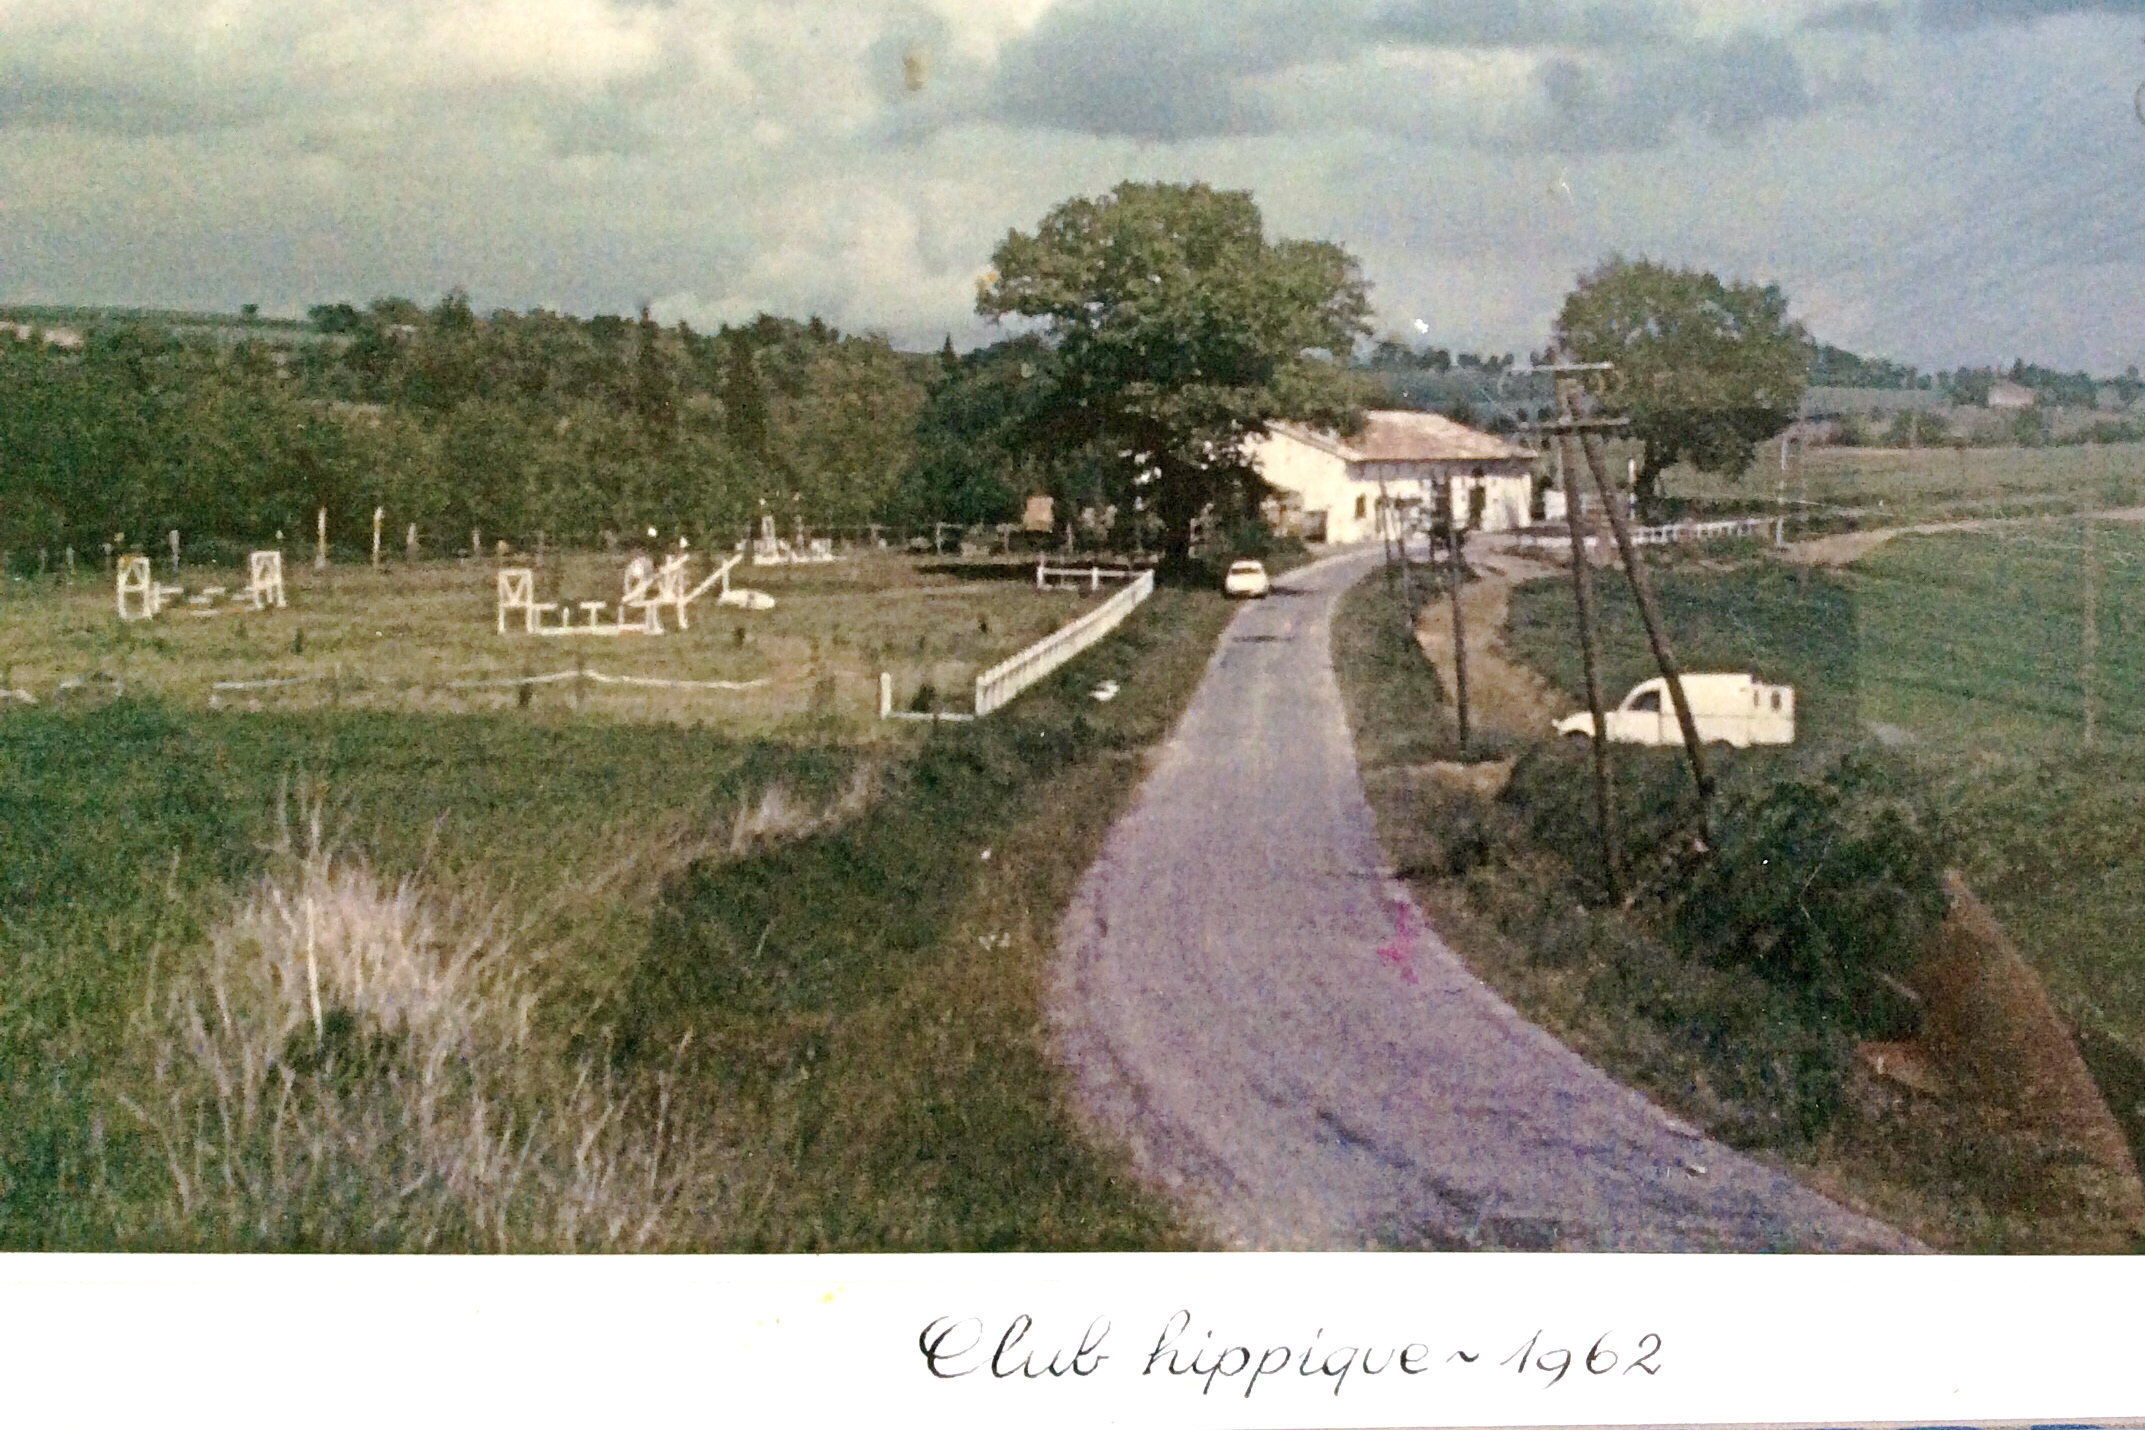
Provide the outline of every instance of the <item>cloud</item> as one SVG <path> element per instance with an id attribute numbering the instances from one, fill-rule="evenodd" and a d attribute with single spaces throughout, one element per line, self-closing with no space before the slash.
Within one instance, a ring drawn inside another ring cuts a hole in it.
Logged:
<path id="1" fill-rule="evenodd" d="M 1272 128 L 1272 113 L 1243 82 L 1361 45 L 1360 20 L 1345 3 L 1323 8 L 1299 3 L 1255 3 L 1220 11 L 1181 0 L 1076 0 L 1049 10 L 1035 29 L 1003 50 L 983 110 L 984 117 L 1007 125 L 1165 141 L 1265 133 Z"/>
<path id="2" fill-rule="evenodd" d="M 1916 16 L 1926 28 L 1945 30 L 1967 29 L 1986 25 L 2027 23 L 2057 16 L 2095 14 L 2122 16 L 2145 16 L 2145 0 L 1920 0 Z"/>
<path id="3" fill-rule="evenodd" d="M 1715 44 L 1697 44 L 1628 56 L 1581 59 L 1558 57 L 1542 62 L 1536 77 L 1554 118 L 1543 139 L 1549 146 L 1567 150 L 1654 148 L 1668 141 L 1677 123 L 1687 121 L 1715 137 L 1741 137 L 1769 121 L 1806 115 L 1817 104 L 1800 62 L 1788 46 L 1772 37 L 1748 34 Z"/>
<path id="4" fill-rule="evenodd" d="M 1848 0 L 1848 3 L 1831 4 L 1805 17 L 1801 24 L 1805 30 L 1821 32 L 1889 33 L 1898 20 L 1898 12 L 1893 6 L 1872 0 Z"/>
<path id="5" fill-rule="evenodd" d="M 1379 14 L 1375 27 L 1380 36 L 1418 44 L 1487 48 L 1544 46 L 1591 48 L 1620 48 L 1653 43 L 1673 37 L 1691 21 L 1682 8 L 1647 0 L 1400 0 Z"/>

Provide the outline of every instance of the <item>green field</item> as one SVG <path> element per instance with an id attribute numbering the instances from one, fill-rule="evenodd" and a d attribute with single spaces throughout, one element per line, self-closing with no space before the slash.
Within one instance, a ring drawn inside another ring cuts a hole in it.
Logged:
<path id="1" fill-rule="evenodd" d="M 99 673 L 123 679 L 128 688 L 183 705 L 291 709 L 329 706 L 421 713 L 462 713 L 525 708 L 538 718 L 581 710 L 598 718 L 709 724 L 736 733 L 765 733 L 808 713 L 842 722 L 853 739 L 875 737 L 878 674 L 889 671 L 904 706 L 927 683 L 957 710 L 978 672 L 1070 620 L 1092 600 L 1085 593 L 1040 591 L 1015 568 L 870 553 L 823 566 L 737 567 L 732 584 L 774 595 L 774 609 L 753 613 L 696 601 L 690 628 L 656 637 L 530 637 L 512 620 L 506 637 L 497 633 L 494 561 L 390 562 L 383 570 L 333 563 L 320 572 L 299 555 L 286 556 L 287 609 L 275 612 L 229 611 L 208 618 L 181 604 L 144 623 L 117 620 L 112 581 L 86 562 L 77 580 L 17 578 L 0 589 L 0 667 L 12 686 L 48 700 L 61 681 Z M 624 558 L 553 552 L 536 577 L 540 601 L 618 600 Z M 571 672 L 579 661 L 602 674 L 701 681 L 766 682 L 746 690 L 705 692 L 561 682 L 533 687 L 527 708 L 511 686 L 451 687 L 450 683 Z M 185 566 L 175 582 L 191 589 L 244 583 L 244 569 Z M 217 693 L 214 682 L 293 680 L 301 684 Z"/>
<path id="2" fill-rule="evenodd" d="M 792 677 L 791 702 L 739 715 L 592 706 L 445 710 L 342 693 L 253 710 L 205 707 L 206 678 L 253 669 L 232 617 L 121 634 L 97 628 L 101 592 L 23 594 L 1 603 L 18 687 L 93 661 L 129 662 L 126 698 L 90 691 L 0 710 L 0 1069 L 11 1113 L 0 1125 L 0 1246 L 55 1249 L 1137 1249 L 1188 1245 L 1180 1223 L 1075 1131 L 1041 1017 L 1057 914 L 1198 678 L 1227 610 L 1217 595 L 1164 589 L 1115 635 L 987 723 L 936 728 L 809 713 L 809 686 Z M 1008 582 L 957 593 L 903 565 L 875 592 L 836 567 L 763 582 L 785 604 L 637 652 L 695 675 L 820 649 L 909 651 L 966 670 L 1082 606 Z M 245 618 L 270 670 L 297 659 L 388 660 L 412 675 L 461 659 L 515 670 L 531 642 L 492 634 L 488 597 L 447 568 L 298 585 L 283 616 Z M 428 581 L 434 631 L 477 626 L 445 651 L 414 652 L 382 621 Z M 1107 676 L 1124 692 L 1105 706 L 1084 692 Z M 301 659 L 284 644 L 301 622 L 310 633 Z M 731 631 L 757 620 L 741 655 Z"/>
<path id="3" fill-rule="evenodd" d="M 1951 857 L 1992 904 L 2073 1020 L 2145 1049 L 2145 845 L 2137 812 L 2145 797 L 2145 532 L 2132 524 L 2101 523 L 2097 530 L 2097 741 L 2085 748 L 2081 536 L 2075 522 L 1897 539 L 1844 571 L 1798 573 L 1758 560 L 1724 572 L 1681 567 L 1655 574 L 1666 621 L 1685 669 L 1755 669 L 1798 688 L 1799 740 L 1806 745 L 1884 742 L 1917 773 L 1940 812 Z M 1568 588 L 1560 582 L 1524 585 L 1514 594 L 1510 646 L 1568 692 L 1581 688 Z M 1618 691 L 1650 672 L 1650 661 L 1628 592 L 1618 580 L 1601 581 L 1608 683 Z"/>
<path id="4" fill-rule="evenodd" d="M 1727 503 L 1764 508 L 1785 497 L 1792 510 L 1822 515 L 1827 507 L 1863 511 L 1862 526 L 1909 521 L 2129 506 L 2145 503 L 2145 443 L 2098 445 L 1892 449 L 1821 447 L 1792 455 L 1787 473 L 1780 471 L 1777 444 L 1764 448 L 1748 473 L 1732 478 L 1676 466 L 1663 475 L 1664 495 L 1707 504 Z M 1612 443 L 1612 457 L 1618 469 L 1639 449 Z"/>

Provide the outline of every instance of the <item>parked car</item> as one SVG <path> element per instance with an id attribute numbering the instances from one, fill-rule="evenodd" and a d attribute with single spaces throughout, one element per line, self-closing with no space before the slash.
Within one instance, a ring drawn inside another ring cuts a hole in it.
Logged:
<path id="1" fill-rule="evenodd" d="M 1256 560 L 1239 560 L 1230 565 L 1224 577 L 1223 588 L 1226 595 L 1257 598 L 1266 596 L 1270 589 L 1270 579 L 1262 563 Z"/>
<path id="2" fill-rule="evenodd" d="M 1683 674 L 1681 680 L 1701 744 L 1722 743 L 1741 748 L 1756 745 L 1788 745 L 1794 741 L 1794 692 L 1791 686 L 1761 684 L 1752 674 Z M 1609 740 L 1618 744 L 1681 745 L 1681 729 L 1664 678 L 1655 678 L 1636 685 L 1616 708 L 1603 712 Z M 1581 710 L 1554 723 L 1557 733 L 1583 740 L 1594 734 L 1591 713 Z"/>

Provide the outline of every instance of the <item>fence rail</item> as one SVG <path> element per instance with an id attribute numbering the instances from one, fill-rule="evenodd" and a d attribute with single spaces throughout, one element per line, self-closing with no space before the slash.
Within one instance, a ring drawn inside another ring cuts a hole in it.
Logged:
<path id="1" fill-rule="evenodd" d="M 1776 518 L 1746 518 L 1705 522 L 1690 522 L 1650 527 L 1633 527 L 1630 533 L 1634 546 L 1656 546 L 1748 536 L 1771 532 L 1776 543 L 1782 538 L 1781 521 Z M 1566 549 L 1570 543 L 1568 535 L 1561 533 L 1554 535 L 1523 533 L 1516 540 L 1523 549 Z M 1590 549 L 1595 544 L 1597 537 L 1589 534 L 1584 540 Z"/>
<path id="2" fill-rule="evenodd" d="M 1109 634 L 1154 591 L 1155 573 L 1149 569 L 1101 604 L 1050 635 L 978 675 L 975 688 L 975 714 L 979 717 L 992 713 Z"/>
<path id="3" fill-rule="evenodd" d="M 1097 590 L 1103 580 L 1131 580 L 1136 578 L 1142 569 L 1123 566 L 1107 566 L 1099 564 L 1052 566 L 1045 560 L 1037 564 L 1037 590 L 1044 590 L 1054 583 L 1062 589 L 1074 589 L 1083 583 L 1091 590 Z"/>

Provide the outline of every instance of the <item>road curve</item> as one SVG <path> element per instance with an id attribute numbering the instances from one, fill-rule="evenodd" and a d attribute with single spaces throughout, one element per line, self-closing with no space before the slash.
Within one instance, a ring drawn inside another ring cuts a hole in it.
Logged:
<path id="1" fill-rule="evenodd" d="M 1247 605 L 1229 626 L 1192 703 L 1079 889 L 1061 930 L 1050 1019 L 1084 1112 L 1101 1134 L 1127 1144 L 1143 1174 L 1176 1192 L 1224 1243 L 1248 1248 L 1911 1251 L 1916 1243 L 1694 1133 L 1518 1016 L 1448 952 L 1386 867 L 1361 785 L 1330 656 L 1329 627 L 1337 597 L 1374 562 L 1376 552 L 1345 553 L 1282 577 L 1272 598 Z"/>

